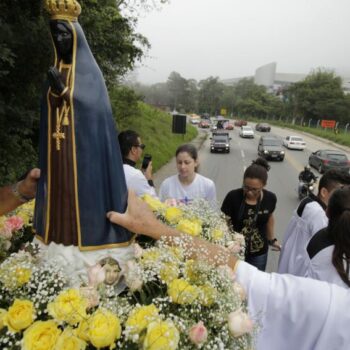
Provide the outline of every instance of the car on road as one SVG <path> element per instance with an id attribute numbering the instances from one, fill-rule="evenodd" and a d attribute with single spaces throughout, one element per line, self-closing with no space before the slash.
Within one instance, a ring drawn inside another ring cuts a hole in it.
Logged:
<path id="1" fill-rule="evenodd" d="M 210 124 L 209 121 L 205 120 L 201 120 L 198 125 L 198 127 L 203 128 L 210 128 Z"/>
<path id="2" fill-rule="evenodd" d="M 306 144 L 302 137 L 290 135 L 291 136 L 287 136 L 283 141 L 284 146 L 289 149 L 302 150 L 304 150 L 306 146 Z"/>
<path id="3" fill-rule="evenodd" d="M 321 174 L 330 169 L 339 169 L 345 172 L 349 173 L 350 166 L 350 162 L 346 154 L 340 151 L 334 150 L 319 150 L 312 153 L 309 157 L 309 165 L 317 169 Z"/>
<path id="4" fill-rule="evenodd" d="M 265 158 L 266 159 L 274 159 L 282 161 L 284 160 L 285 154 L 282 141 L 279 137 L 268 135 L 270 136 L 262 136 L 259 141 L 258 148 L 258 155 Z"/>
<path id="5" fill-rule="evenodd" d="M 251 126 L 241 126 L 241 128 L 239 132 L 239 135 L 243 138 L 254 138 L 254 132 Z"/>
<path id="6" fill-rule="evenodd" d="M 236 120 L 234 123 L 234 125 L 239 127 L 247 125 L 247 121 L 243 120 Z"/>
<path id="7" fill-rule="evenodd" d="M 271 126 L 269 124 L 265 123 L 258 123 L 257 125 L 256 123 L 255 129 L 256 131 L 265 132 L 270 132 L 271 130 Z"/>
<path id="8" fill-rule="evenodd" d="M 221 131 L 222 132 L 214 132 L 212 133 L 212 137 L 210 137 L 211 141 L 210 146 L 210 152 L 212 153 L 220 151 L 220 152 L 224 152 L 229 153 L 230 151 L 230 143 L 231 137 L 229 137 L 229 133 Z"/>
<path id="9" fill-rule="evenodd" d="M 227 130 L 234 130 L 234 125 L 230 122 L 226 121 L 228 122 L 224 123 L 224 129 Z"/>

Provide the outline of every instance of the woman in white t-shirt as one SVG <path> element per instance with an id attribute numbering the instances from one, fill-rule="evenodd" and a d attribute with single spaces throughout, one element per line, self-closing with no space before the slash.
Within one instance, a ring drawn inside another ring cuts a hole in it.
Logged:
<path id="1" fill-rule="evenodd" d="M 206 200 L 214 206 L 216 205 L 216 188 L 213 181 L 197 173 L 196 170 L 199 164 L 198 161 L 198 152 L 194 145 L 190 144 L 185 144 L 178 147 L 176 151 L 176 162 L 178 174 L 172 176 L 165 179 L 160 186 L 159 195 L 160 199 L 163 201 L 170 199 L 175 199 L 178 201 L 186 204 L 190 202 L 194 199 L 201 198 Z"/>
<path id="2" fill-rule="evenodd" d="M 317 232 L 310 241 L 307 247 L 307 252 L 310 259 L 306 276 L 336 284 L 346 288 L 350 288 L 350 187 L 336 189 L 331 195 L 326 212 L 329 219 L 329 222 L 327 227 Z"/>

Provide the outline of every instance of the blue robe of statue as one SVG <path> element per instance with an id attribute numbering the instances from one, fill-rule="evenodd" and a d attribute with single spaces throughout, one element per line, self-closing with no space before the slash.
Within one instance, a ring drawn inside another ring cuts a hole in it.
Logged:
<path id="1" fill-rule="evenodd" d="M 133 236 L 122 227 L 110 223 L 106 216 L 107 211 L 124 212 L 126 207 L 127 191 L 119 145 L 108 94 L 102 74 L 91 52 L 79 22 L 64 21 L 73 33 L 72 60 L 70 64 L 63 62 L 55 46 L 55 66 L 61 73 L 69 92 L 65 100 L 51 91 L 50 86 L 46 89 L 41 108 L 39 164 L 41 172 L 36 198 L 36 205 L 33 225 L 38 238 L 46 244 L 53 242 L 60 244 L 78 246 L 80 250 L 91 250 L 128 245 Z"/>

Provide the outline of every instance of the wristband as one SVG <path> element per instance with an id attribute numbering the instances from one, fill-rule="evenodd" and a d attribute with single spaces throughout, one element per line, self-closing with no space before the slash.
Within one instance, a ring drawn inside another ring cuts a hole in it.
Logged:
<path id="1" fill-rule="evenodd" d="M 25 203 L 29 201 L 34 198 L 30 198 L 20 193 L 18 188 L 21 181 L 16 183 L 11 186 L 11 190 L 13 194 L 20 202 Z"/>

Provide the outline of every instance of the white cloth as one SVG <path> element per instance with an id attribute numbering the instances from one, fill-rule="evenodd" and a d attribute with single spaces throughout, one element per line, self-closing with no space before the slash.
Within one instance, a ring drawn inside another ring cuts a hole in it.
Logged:
<path id="1" fill-rule="evenodd" d="M 142 172 L 138 169 L 134 168 L 134 167 L 127 164 L 123 164 L 124 171 L 127 187 L 128 189 L 132 189 L 136 194 L 137 196 L 141 196 L 145 194 L 148 194 L 152 196 L 157 197 L 156 191 L 155 191 L 154 187 L 150 186 L 146 178 Z"/>
<path id="2" fill-rule="evenodd" d="M 289 273 L 298 276 L 305 276 L 309 261 L 309 258 L 306 250 L 308 242 L 313 236 L 316 233 L 321 229 L 327 226 L 328 220 L 324 210 L 318 202 L 314 201 L 307 204 L 304 209 L 301 218 L 295 211 L 287 227 L 284 237 L 278 265 L 278 273 Z"/>
<path id="3" fill-rule="evenodd" d="M 257 350 L 348 350 L 350 346 L 350 311 L 350 289 L 345 289 L 333 284 L 306 278 L 289 275 L 280 275 L 276 273 L 265 273 L 244 262 L 240 262 L 236 272 L 237 280 L 245 289 L 247 294 L 249 314 L 254 319 L 261 320 L 262 327 L 257 340 Z"/>
<path id="4" fill-rule="evenodd" d="M 77 287 L 83 282 L 87 283 L 87 268 L 97 264 L 102 258 L 111 257 L 118 261 L 121 268 L 124 269 L 126 262 L 134 257 L 134 246 L 132 245 L 125 247 L 100 249 L 93 251 L 80 251 L 77 246 L 66 246 L 52 242 L 48 245 L 46 245 L 39 240 L 35 238 L 33 242 L 39 245 L 43 252 L 43 257 L 44 261 L 49 261 L 53 262 L 64 269 L 65 274 L 69 277 L 72 286 Z"/>
<path id="5" fill-rule="evenodd" d="M 332 256 L 334 248 L 334 244 L 325 248 L 320 251 L 313 257 L 309 263 L 308 268 L 306 272 L 306 276 L 311 278 L 336 284 L 339 286 L 346 288 L 350 287 L 342 281 L 336 269 L 332 263 Z"/>
<path id="6" fill-rule="evenodd" d="M 174 175 L 165 179 L 162 183 L 160 187 L 159 194 L 160 199 L 164 201 L 168 199 L 175 199 L 180 201 L 186 203 L 191 200 L 200 198 L 206 200 L 214 206 L 217 206 L 216 189 L 215 185 L 213 181 L 199 174 L 195 174 L 195 177 L 192 183 L 186 186 L 181 183 L 178 177 L 178 175 Z"/>

